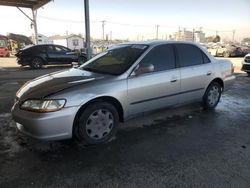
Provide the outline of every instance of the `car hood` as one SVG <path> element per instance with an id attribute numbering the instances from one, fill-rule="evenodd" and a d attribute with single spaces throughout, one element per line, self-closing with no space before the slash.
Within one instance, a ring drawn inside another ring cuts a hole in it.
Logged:
<path id="1" fill-rule="evenodd" d="M 70 88 L 80 85 L 99 80 L 109 77 L 111 77 L 111 75 L 99 74 L 72 68 L 73 69 L 70 69 L 65 71 L 61 71 L 45 75 L 32 80 L 23 85 L 17 93 L 17 98 L 21 100 L 25 100 L 29 98 L 39 98 L 39 99 L 48 97 L 56 93 L 64 90 Z"/>
<path id="2" fill-rule="evenodd" d="M 249 53 L 244 56 L 246 57 L 250 57 L 250 53 Z"/>

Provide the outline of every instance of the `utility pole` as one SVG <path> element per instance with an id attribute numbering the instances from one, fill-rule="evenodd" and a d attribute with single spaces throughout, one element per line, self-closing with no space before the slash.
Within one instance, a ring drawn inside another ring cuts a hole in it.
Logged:
<path id="1" fill-rule="evenodd" d="M 235 32 L 237 31 L 233 30 L 233 43 L 235 40 Z"/>
<path id="2" fill-rule="evenodd" d="M 200 44 L 201 42 L 202 31 L 202 27 L 200 27 L 199 40 Z"/>
<path id="3" fill-rule="evenodd" d="M 178 34 L 178 40 L 180 40 L 180 36 L 181 32 L 180 26 L 179 25 Z"/>
<path id="4" fill-rule="evenodd" d="M 216 37 L 218 35 L 218 31 L 216 29 Z"/>
<path id="5" fill-rule="evenodd" d="M 106 22 L 104 19 L 102 22 L 101 20 L 102 24 L 102 38 L 104 41 L 104 35 L 105 37 L 104 31 L 105 33 L 105 27 L 104 29 Z"/>
<path id="6" fill-rule="evenodd" d="M 86 37 L 85 41 L 86 39 L 85 46 L 87 55 L 87 59 L 90 59 L 92 55 L 90 44 L 90 25 L 89 10 L 89 0 L 84 0 L 84 4 L 85 16 L 85 31 Z"/>
<path id="7" fill-rule="evenodd" d="M 158 41 L 159 33 L 159 25 L 156 25 L 156 38 Z"/>
<path id="8" fill-rule="evenodd" d="M 112 41 L 112 31 L 110 31 L 110 41 Z"/>
<path id="9" fill-rule="evenodd" d="M 192 37 L 194 43 L 195 41 L 195 29 L 193 27 L 193 36 Z"/>

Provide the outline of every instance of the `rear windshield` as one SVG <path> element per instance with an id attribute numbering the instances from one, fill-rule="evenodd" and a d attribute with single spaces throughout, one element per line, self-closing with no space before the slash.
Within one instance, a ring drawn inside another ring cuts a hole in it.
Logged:
<path id="1" fill-rule="evenodd" d="M 118 75 L 122 74 L 143 54 L 148 47 L 147 45 L 137 44 L 132 44 L 134 45 L 128 44 L 130 45 L 122 45 L 114 47 L 104 52 L 91 60 L 86 64 L 80 67 L 80 69 L 89 71 L 94 72 L 107 74 Z"/>

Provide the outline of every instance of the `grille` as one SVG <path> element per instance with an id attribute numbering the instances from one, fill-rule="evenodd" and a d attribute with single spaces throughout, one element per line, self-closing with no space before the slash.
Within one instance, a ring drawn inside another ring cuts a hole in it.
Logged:
<path id="1" fill-rule="evenodd" d="M 250 71 L 250 65 L 245 64 L 242 66 L 242 70 L 246 70 Z"/>

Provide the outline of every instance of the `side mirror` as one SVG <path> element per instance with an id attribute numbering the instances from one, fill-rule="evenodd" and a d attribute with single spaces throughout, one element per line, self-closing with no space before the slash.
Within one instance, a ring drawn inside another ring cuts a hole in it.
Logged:
<path id="1" fill-rule="evenodd" d="M 78 68 L 79 67 L 79 63 L 77 62 L 72 62 L 72 67 L 74 68 Z"/>
<path id="2" fill-rule="evenodd" d="M 154 70 L 154 65 L 152 64 L 142 64 L 144 65 L 139 65 L 139 66 L 135 71 L 135 75 L 137 75 L 153 72 Z"/>

